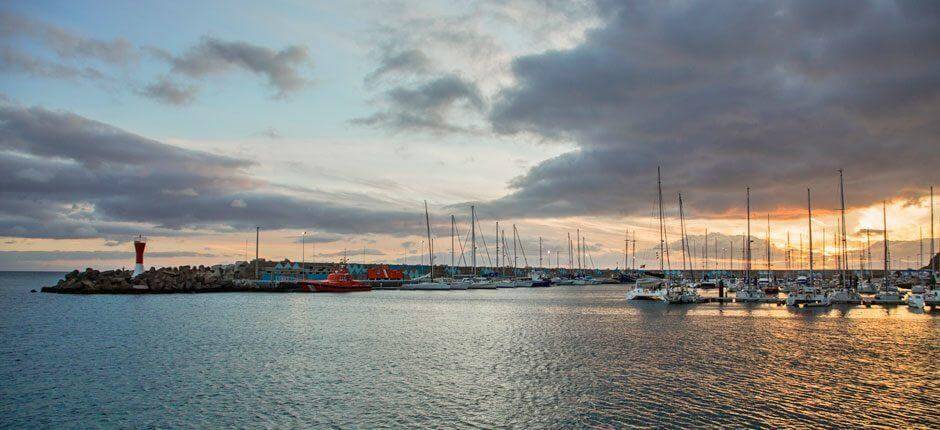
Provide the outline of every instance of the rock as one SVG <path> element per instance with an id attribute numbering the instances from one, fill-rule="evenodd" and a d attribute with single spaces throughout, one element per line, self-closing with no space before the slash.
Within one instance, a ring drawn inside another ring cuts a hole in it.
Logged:
<path id="1" fill-rule="evenodd" d="M 31 289 L 30 291 L 31 293 L 35 293 L 38 291 L 34 289 Z"/>

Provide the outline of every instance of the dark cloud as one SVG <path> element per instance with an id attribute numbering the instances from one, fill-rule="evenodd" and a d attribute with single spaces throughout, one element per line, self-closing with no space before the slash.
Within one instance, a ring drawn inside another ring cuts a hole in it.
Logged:
<path id="1" fill-rule="evenodd" d="M 0 251 L 0 266 L 7 267 L 29 263 L 60 261 L 116 260 L 132 260 L 135 256 L 134 251 Z M 201 257 L 212 258 L 222 256 L 217 254 L 192 252 L 172 252 L 158 251 L 146 253 L 147 257 L 162 258 Z"/>
<path id="2" fill-rule="evenodd" d="M 368 83 L 372 82 L 387 75 L 409 75 L 424 74 L 430 72 L 432 68 L 430 60 L 423 51 L 416 49 L 407 49 L 409 50 L 397 51 L 386 50 L 381 56 L 379 66 L 364 79 Z"/>
<path id="3" fill-rule="evenodd" d="M 198 92 L 198 88 L 192 85 L 186 85 L 177 83 L 166 77 L 161 77 L 156 81 L 145 86 L 139 93 L 154 100 L 165 104 L 176 105 L 186 105 L 191 103 L 195 98 Z"/>
<path id="4" fill-rule="evenodd" d="M 195 230 L 218 231 L 250 230 L 259 224 L 266 230 L 300 228 L 338 234 L 384 233 L 402 235 L 420 232 L 423 225 L 421 214 L 391 208 L 390 204 L 376 204 L 376 199 L 351 193 L 310 195 L 301 191 L 279 188 L 251 176 L 246 171 L 253 163 L 241 159 L 180 148 L 142 137 L 74 114 L 12 105 L 0 105 L 0 188 L 0 236 L 50 238 L 104 237 L 115 240 L 142 233 L 153 235 L 173 235 Z"/>
<path id="5" fill-rule="evenodd" d="M 398 86 L 383 93 L 382 102 L 387 109 L 368 117 L 351 120 L 355 124 L 374 126 L 399 131 L 458 132 L 469 130 L 466 126 L 454 123 L 449 119 L 450 112 L 461 109 L 482 113 L 486 105 L 482 95 L 476 85 L 455 75 L 446 75 L 412 86 Z"/>
<path id="6" fill-rule="evenodd" d="M 226 41 L 210 37 L 203 37 L 201 42 L 178 56 L 157 50 L 158 55 L 171 63 L 174 72 L 193 78 L 201 78 L 226 72 L 238 68 L 266 77 L 270 86 L 276 90 L 276 97 L 286 97 L 300 90 L 310 82 L 302 74 L 300 69 L 311 62 L 307 46 L 289 46 L 279 51 L 241 41 Z"/>
<path id="7" fill-rule="evenodd" d="M 503 134 L 530 133 L 548 139 L 574 141 L 580 149 L 543 162 L 512 181 L 510 195 L 489 203 L 498 213 L 511 216 L 559 216 L 579 214 L 648 214 L 655 190 L 656 165 L 662 165 L 667 198 L 680 188 L 693 212 L 704 217 L 743 210 L 744 186 L 751 185 L 758 208 L 804 207 L 806 187 L 813 187 L 820 206 L 834 207 L 839 168 L 845 168 L 849 206 L 869 204 L 885 198 L 922 193 L 923 185 L 940 180 L 940 154 L 935 149 L 940 103 L 940 20 L 936 8 L 908 2 L 659 2 L 600 3 L 604 23 L 579 46 L 515 59 L 512 68 L 517 83 L 502 90 L 489 116 L 496 131 Z"/>
<path id="8" fill-rule="evenodd" d="M 355 260 L 357 256 L 367 255 L 372 256 L 381 256 L 386 255 L 382 250 L 368 248 L 364 250 L 361 248 L 358 249 L 352 249 L 341 251 L 326 253 L 318 253 L 314 256 L 323 257 L 340 257 L 345 256 L 351 260 Z"/>
<path id="9" fill-rule="evenodd" d="M 36 40 L 52 49 L 60 59 L 92 59 L 115 64 L 126 64 L 137 60 L 138 56 L 137 49 L 125 39 L 102 40 L 90 38 L 79 35 L 60 27 L 8 12 L 0 11 L 0 38 L 6 39 L 15 38 L 27 38 Z"/>
<path id="10" fill-rule="evenodd" d="M 87 66 L 79 67 L 46 60 L 32 56 L 8 47 L 0 47 L 0 71 L 26 74 L 43 77 L 62 79 L 74 79 L 101 80 L 107 76 L 96 68 Z"/>

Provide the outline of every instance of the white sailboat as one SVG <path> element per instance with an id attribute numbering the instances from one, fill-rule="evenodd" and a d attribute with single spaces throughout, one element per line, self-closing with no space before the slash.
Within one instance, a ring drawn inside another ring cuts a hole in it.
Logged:
<path id="1" fill-rule="evenodd" d="M 429 257 L 429 272 L 427 276 L 417 278 L 414 282 L 403 285 L 402 290 L 452 290 L 451 285 L 446 282 L 443 282 L 434 278 L 434 264 L 433 243 L 431 235 L 428 208 L 425 200 L 426 222 Z"/>
<path id="2" fill-rule="evenodd" d="M 811 191 L 807 189 L 809 240 L 809 277 L 807 278 L 802 276 L 798 278 L 796 291 L 788 293 L 786 301 L 786 306 L 796 306 L 825 307 L 831 305 L 829 298 L 815 282 L 814 275 L 814 263 L 812 233 L 812 224 Z"/>
<path id="3" fill-rule="evenodd" d="M 873 298 L 872 303 L 879 304 L 897 304 L 902 300 L 902 296 L 897 286 L 891 282 L 890 271 L 890 256 L 886 220 L 886 202 L 883 201 L 883 223 L 884 269 L 883 281 L 878 291 Z"/>
<path id="4" fill-rule="evenodd" d="M 664 223 L 664 214 L 663 207 L 660 168 L 657 166 L 657 178 L 659 210 L 659 219 L 660 251 L 659 256 L 661 277 L 652 275 L 640 277 L 636 280 L 633 288 L 626 293 L 626 299 L 629 301 L 666 301 L 666 294 L 668 285 L 668 281 L 665 276 L 664 253 L 669 251 L 666 245 L 666 235 Z"/>
<path id="5" fill-rule="evenodd" d="M 667 302 L 674 304 L 696 303 L 701 301 L 694 283 L 694 264 L 692 264 L 690 247 L 684 220 L 684 208 L 681 193 L 678 193 L 678 197 L 680 218 L 680 228 L 682 237 L 683 255 L 683 269 L 686 269 L 686 261 L 690 262 L 688 266 L 691 280 L 688 282 L 680 282 L 667 287 L 666 298 Z"/>
<path id="6" fill-rule="evenodd" d="M 746 243 L 744 250 L 745 254 L 745 268 L 744 283 L 737 290 L 735 294 L 735 300 L 739 302 L 758 302 L 766 300 L 767 296 L 761 286 L 751 282 L 750 275 L 751 263 L 752 259 L 750 217 L 750 188 L 746 187 L 746 208 L 747 218 Z"/>
<path id="7" fill-rule="evenodd" d="M 839 223 L 839 230 L 841 246 L 840 250 L 839 269 L 840 274 L 839 283 L 839 288 L 833 290 L 828 293 L 828 297 L 831 303 L 836 304 L 860 304 L 862 300 L 861 296 L 857 290 L 848 284 L 846 276 L 846 271 L 848 264 L 848 259 L 846 239 L 845 208 L 843 170 L 839 168 L 841 215 L 841 223 Z"/>

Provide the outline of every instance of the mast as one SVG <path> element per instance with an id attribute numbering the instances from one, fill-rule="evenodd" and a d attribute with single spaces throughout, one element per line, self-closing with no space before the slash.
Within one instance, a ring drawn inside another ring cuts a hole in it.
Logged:
<path id="1" fill-rule="evenodd" d="M 706 226 L 705 231 L 705 236 L 704 240 L 705 244 L 704 249 L 704 269 L 707 273 L 708 267 L 708 230 Z M 703 274 L 703 280 L 706 276 L 705 272 L 704 271 Z"/>
<path id="2" fill-rule="evenodd" d="M 541 268 L 543 264 L 542 251 L 542 238 L 543 237 L 539 236 L 539 268 Z"/>
<path id="3" fill-rule="evenodd" d="M 580 274 L 582 267 L 582 253 L 580 233 L 579 227 L 576 231 L 577 252 L 577 256 L 578 272 Z"/>
<path id="4" fill-rule="evenodd" d="M 790 233 L 791 232 L 787 231 L 787 235 L 785 259 L 787 278 L 789 278 L 791 267 L 791 252 L 790 237 Z"/>
<path id="5" fill-rule="evenodd" d="M 636 271 L 636 252 L 635 248 L 636 246 L 636 230 L 634 230 L 633 237 L 631 244 L 632 266 L 632 270 Z"/>
<path id="6" fill-rule="evenodd" d="M 729 239 L 729 272 L 732 272 L 732 278 L 733 276 L 733 241 Z"/>
<path id="7" fill-rule="evenodd" d="M 868 281 L 870 282 L 872 277 L 873 267 L 872 268 L 871 254 L 870 231 L 871 231 L 869 227 L 866 231 L 866 236 L 867 246 L 866 250 L 867 256 L 866 261 L 866 265 L 868 269 Z"/>
<path id="8" fill-rule="evenodd" d="M 923 242 L 923 230 L 922 225 L 919 229 L 919 251 L 918 270 L 922 267 L 924 267 L 923 262 L 924 249 Z"/>
<path id="9" fill-rule="evenodd" d="M 884 280 L 884 285 L 887 286 L 888 274 L 890 265 L 889 262 L 889 250 L 887 229 L 886 220 L 886 201 L 883 201 L 883 234 L 884 268 L 884 272 L 883 276 Z"/>
<path id="10" fill-rule="evenodd" d="M 429 278 L 433 280 L 433 244 L 431 239 L 431 235 L 429 217 L 428 208 L 426 200 L 424 202 L 425 206 L 426 216 L 426 222 L 428 243 L 429 259 Z"/>
<path id="11" fill-rule="evenodd" d="M 500 257 L 499 252 L 500 248 L 499 247 L 499 224 L 497 220 L 496 222 L 496 252 L 495 250 L 496 256 L 497 274 L 501 273 L 500 272 L 499 268 L 501 265 L 499 258 Z"/>
<path id="12" fill-rule="evenodd" d="M 846 288 L 846 275 L 845 270 L 848 266 L 847 255 L 847 238 L 845 222 L 845 201 L 844 190 L 843 169 L 839 169 L 840 189 L 841 216 L 840 231 L 841 250 L 840 269 L 840 281 L 843 288 Z"/>
<path id="13" fill-rule="evenodd" d="M 476 276 L 476 265 L 477 267 L 476 258 L 476 254 L 475 231 L 475 207 L 471 204 L 471 234 L 472 242 L 471 240 L 472 248 L 471 260 L 472 262 L 472 269 L 471 276 L 474 277 Z"/>
<path id="14" fill-rule="evenodd" d="M 813 271 L 814 267 L 813 248 L 812 237 L 812 221 L 811 198 L 811 193 L 809 188 L 807 188 L 808 218 L 809 261 L 809 277 L 808 281 L 810 286 L 814 286 L 814 281 L 813 279 L 814 275 Z"/>
<path id="15" fill-rule="evenodd" d="M 933 189 L 933 185 L 930 188 L 930 207 L 931 205 L 930 214 L 930 261 L 931 269 L 934 273 L 932 274 L 931 281 L 933 284 L 935 281 L 935 273 L 937 270 L 937 266 L 940 262 L 940 258 L 934 258 L 936 257 L 934 233 L 934 208 Z"/>
<path id="16" fill-rule="evenodd" d="M 517 225 L 513 224 L 513 231 L 514 235 L 513 240 L 513 276 L 515 276 L 515 274 L 517 266 L 517 231 L 516 226 Z"/>
<path id="17" fill-rule="evenodd" d="M 749 285 L 750 281 L 751 257 L 751 240 L 750 217 L 750 189 L 748 186 L 746 189 L 746 204 L 747 224 L 745 256 L 746 260 L 745 265 L 745 285 Z"/>
<path id="18" fill-rule="evenodd" d="M 259 275 L 260 264 L 259 255 L 260 233 L 260 226 L 256 226 L 256 247 L 255 270 L 255 278 L 260 280 Z"/>
<path id="19" fill-rule="evenodd" d="M 767 263 L 768 279 L 773 279 L 771 261 L 771 256 L 770 233 L 770 216 L 768 213 L 767 218 L 767 234 L 766 241 L 767 259 Z"/>
<path id="20" fill-rule="evenodd" d="M 570 232 L 567 232 L 568 250 L 569 270 L 573 269 L 573 261 L 572 248 L 572 244 L 570 236 Z"/>
<path id="21" fill-rule="evenodd" d="M 680 221 L 680 229 L 682 253 L 682 270 L 685 271 L 689 270 L 689 264 L 687 264 L 687 254 L 689 259 L 691 258 L 691 253 L 689 249 L 689 244 L 685 229 L 683 205 L 681 194 L 681 192 L 678 193 L 678 201 Z M 690 275 L 694 280 L 694 270 L 690 271 Z"/>
<path id="22" fill-rule="evenodd" d="M 628 270 L 629 246 L 629 230 L 625 228 L 625 238 L 624 259 L 624 271 Z"/>
<path id="23" fill-rule="evenodd" d="M 451 227 L 451 267 L 456 275 L 455 254 L 455 217 L 452 213 L 451 218 L 452 223 Z"/>
<path id="24" fill-rule="evenodd" d="M 661 170 L 660 166 L 657 166 L 657 176 L 658 196 L 659 218 L 660 240 L 660 270 L 665 271 L 664 262 L 665 243 L 664 216 L 662 196 L 661 174 Z"/>

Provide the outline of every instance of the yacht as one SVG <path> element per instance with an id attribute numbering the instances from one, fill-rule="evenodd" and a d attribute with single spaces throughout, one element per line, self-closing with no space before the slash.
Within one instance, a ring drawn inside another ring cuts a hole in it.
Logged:
<path id="1" fill-rule="evenodd" d="M 533 287 L 534 283 L 532 279 L 522 278 L 518 278 L 514 280 L 512 280 L 514 287 L 518 288 L 519 287 Z"/>
<path id="2" fill-rule="evenodd" d="M 469 289 L 470 285 L 471 285 L 472 279 L 468 278 L 463 278 L 461 279 L 457 279 L 446 281 L 449 286 L 451 290 L 465 290 Z"/>
<path id="3" fill-rule="evenodd" d="M 854 289 L 846 287 L 831 290 L 827 295 L 831 303 L 836 304 L 860 304 L 862 300 L 861 295 Z"/>
<path id="4" fill-rule="evenodd" d="M 869 280 L 861 280 L 858 285 L 857 292 L 863 294 L 874 294 L 878 292 L 878 288 L 877 285 Z"/>
<path id="5" fill-rule="evenodd" d="M 677 304 L 698 303 L 701 299 L 695 287 L 691 285 L 684 284 L 682 285 L 678 285 L 672 286 L 666 289 L 666 302 L 673 304 Z"/>
<path id="6" fill-rule="evenodd" d="M 886 281 L 875 295 L 871 303 L 880 304 L 896 304 L 902 301 L 902 295 L 899 290 L 898 287 Z"/>
<path id="7" fill-rule="evenodd" d="M 636 279 L 633 289 L 629 290 L 626 295 L 626 300 L 659 301 L 667 301 L 667 281 L 663 278 L 649 276 Z"/>
<path id="8" fill-rule="evenodd" d="M 915 308 L 923 308 L 925 304 L 925 295 L 927 291 L 925 286 L 921 285 L 914 285 L 911 289 L 910 293 L 907 298 L 907 306 Z"/>
<path id="9" fill-rule="evenodd" d="M 819 286 L 810 284 L 808 281 L 807 283 L 800 285 L 797 290 L 788 294 L 786 301 L 786 306 L 797 306 L 801 305 L 808 306 L 830 306 L 831 302 L 829 296 L 825 294 Z"/>
<path id="10" fill-rule="evenodd" d="M 497 288 L 516 288 L 516 285 L 513 279 L 509 278 L 505 279 L 500 279 L 495 281 L 494 284 Z"/>
<path id="11" fill-rule="evenodd" d="M 753 285 L 744 285 L 743 287 L 738 289 L 735 294 L 735 300 L 742 302 L 757 302 L 766 300 L 768 297 L 764 290 Z"/>
<path id="12" fill-rule="evenodd" d="M 485 278 L 472 278 L 468 289 L 496 289 L 497 287 L 496 282 Z"/>

